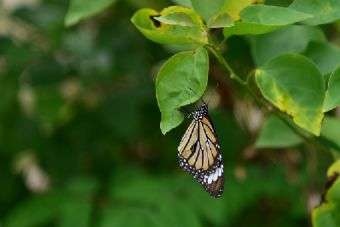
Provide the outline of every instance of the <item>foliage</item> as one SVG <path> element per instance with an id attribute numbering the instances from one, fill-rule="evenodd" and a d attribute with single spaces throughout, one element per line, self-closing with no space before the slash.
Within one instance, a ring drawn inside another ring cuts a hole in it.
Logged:
<path id="1" fill-rule="evenodd" d="M 336 114 L 339 103 L 339 42 L 336 38 L 340 33 L 339 19 L 340 5 L 334 1 L 273 0 L 261 1 L 248 0 L 234 1 L 181 0 L 125 1 L 104 0 L 98 1 L 52 0 L 48 1 L 3 1 L 0 6 L 0 87 L 2 94 L 0 103 L 0 226 L 19 227 L 56 226 L 137 226 L 308 226 L 310 215 L 314 226 L 339 226 L 339 178 L 334 177 L 339 171 L 339 160 L 329 167 L 328 176 L 332 182 L 325 185 L 324 173 L 340 152 L 340 121 Z M 205 92 L 210 109 L 210 114 L 219 136 L 226 174 L 225 192 L 221 199 L 213 199 L 188 175 L 179 170 L 176 149 L 187 122 L 180 110 L 197 101 Z M 316 194 L 322 201 L 318 207 L 314 202 Z"/>

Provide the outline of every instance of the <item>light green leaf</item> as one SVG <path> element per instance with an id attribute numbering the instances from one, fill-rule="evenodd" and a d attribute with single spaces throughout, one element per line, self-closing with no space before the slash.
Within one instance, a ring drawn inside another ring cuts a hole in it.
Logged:
<path id="1" fill-rule="evenodd" d="M 253 37 L 252 36 L 251 45 L 252 54 L 256 64 L 258 66 L 263 64 L 270 59 L 283 54 L 291 53 L 295 53 L 302 52 L 307 46 L 310 41 L 327 41 L 321 29 L 315 27 L 292 25 L 287 27 L 271 33 L 259 36 Z"/>
<path id="2" fill-rule="evenodd" d="M 340 61 L 340 48 L 329 43 L 327 42 L 313 41 L 309 43 L 309 44 L 305 51 L 302 53 L 309 58 L 314 61 L 314 62 L 319 68 L 323 74 L 327 74 L 332 72 L 339 65 Z"/>
<path id="3" fill-rule="evenodd" d="M 109 6 L 117 1 L 118 0 L 98 0 L 94 1 L 88 0 L 70 0 L 70 5 L 67 13 L 65 19 L 65 24 L 66 26 L 70 26 L 76 24 L 81 20 L 85 19 L 94 15 L 102 11 Z"/>
<path id="4" fill-rule="evenodd" d="M 156 94 L 158 105 L 162 115 L 160 127 L 163 134 L 178 126 L 184 119 L 183 114 L 177 109 L 183 106 L 192 103 L 199 99 L 203 94 L 207 86 L 209 62 L 207 51 L 203 48 L 199 48 L 194 51 L 186 51 L 175 55 L 168 60 L 161 68 L 157 76 L 156 83 Z"/>
<path id="5" fill-rule="evenodd" d="M 312 213 L 312 219 L 313 227 L 325 227 L 323 226 L 332 227 L 336 227 L 340 226 L 340 215 L 339 217 L 340 209 L 340 160 L 337 160 L 328 170 L 327 174 L 328 180 L 326 187 L 326 191 L 323 198 L 326 201 L 322 201 L 320 206 L 315 207 Z"/>
<path id="6" fill-rule="evenodd" d="M 179 13 L 174 13 L 163 16 L 155 17 L 153 18 L 160 22 L 166 24 L 173 25 L 188 26 L 192 27 L 196 25 L 194 23 L 190 16 L 184 13 L 178 12 Z"/>
<path id="7" fill-rule="evenodd" d="M 213 0 L 215 1 L 207 0 L 191 0 L 191 4 L 192 4 L 194 10 L 206 21 L 207 21 L 212 17 L 217 15 L 220 10 L 223 6 L 225 2 L 225 0 Z"/>
<path id="8" fill-rule="evenodd" d="M 320 135 L 321 124 L 323 117 L 322 107 L 325 94 L 325 88 L 322 74 L 312 62 L 301 55 L 289 54 L 277 57 L 271 60 L 261 67 L 256 70 L 256 82 L 262 93 L 265 98 L 282 111 L 286 112 L 293 117 L 293 121 L 299 126 L 316 135 Z"/>
<path id="9" fill-rule="evenodd" d="M 323 110 L 325 112 L 329 111 L 335 108 L 340 105 L 340 65 L 331 75 L 328 83 L 328 87 L 326 93 Z"/>
<path id="10" fill-rule="evenodd" d="M 295 146 L 305 142 L 297 135 L 280 119 L 273 115 L 272 115 L 267 118 L 263 124 L 261 131 L 256 143 L 256 148 L 283 148 Z"/>
<path id="11" fill-rule="evenodd" d="M 306 19 L 311 17 L 311 15 L 303 13 L 298 11 L 283 7 L 263 5 L 251 5 L 243 9 L 240 13 L 240 19 L 245 22 L 255 23 L 259 24 L 268 25 L 279 26 L 283 26 L 295 23 Z"/>
<path id="12" fill-rule="evenodd" d="M 131 19 L 131 21 L 141 33 L 149 39 L 155 42 L 165 44 L 188 44 L 200 46 L 208 43 L 207 33 L 205 32 L 203 23 L 200 17 L 191 9 L 179 6 L 173 6 L 164 9 L 160 12 L 154 11 L 156 10 L 146 8 L 138 10 Z M 190 24 L 193 23 L 192 26 L 187 26 L 189 17 L 191 19 Z M 187 19 L 180 21 L 179 16 L 183 19 L 184 14 Z M 179 25 L 179 23 L 185 23 L 186 26 Z"/>
<path id="13" fill-rule="evenodd" d="M 301 13 L 287 8 L 274 6 L 260 5 L 252 5 L 247 7 L 241 11 L 240 16 L 241 21 L 235 23 L 235 26 L 229 28 L 225 28 L 223 33 L 226 38 L 233 35 L 243 35 L 248 34 L 255 35 L 267 33 L 283 27 L 289 25 L 296 23 L 310 17 L 308 14 Z"/>
<path id="14" fill-rule="evenodd" d="M 234 24 L 234 26 L 224 28 L 223 33 L 224 37 L 227 38 L 233 35 L 256 35 L 268 33 L 276 30 L 281 27 L 280 26 L 276 26 L 264 25 L 253 23 L 239 21 Z"/>
<path id="15" fill-rule="evenodd" d="M 329 23 L 333 22 L 339 19 L 340 19 L 340 1 L 334 0 L 313 0 L 312 2 L 309 0 L 295 0 L 290 6 L 291 9 L 294 9 L 308 14 L 313 15 L 313 17 L 303 22 L 310 25 L 315 25 Z"/>
<path id="16" fill-rule="evenodd" d="M 207 25 L 210 28 L 215 28 L 230 27 L 234 25 L 233 21 L 230 15 L 226 13 L 224 13 L 213 17 L 208 20 Z"/>

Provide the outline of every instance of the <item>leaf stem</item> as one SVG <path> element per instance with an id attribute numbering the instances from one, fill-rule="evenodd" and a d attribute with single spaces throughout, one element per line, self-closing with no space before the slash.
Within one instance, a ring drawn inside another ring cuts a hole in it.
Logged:
<path id="1" fill-rule="evenodd" d="M 210 44 L 209 44 L 205 46 L 207 47 L 206 48 L 212 52 L 217 59 L 227 70 L 230 74 L 230 78 L 233 79 L 239 83 L 243 86 L 246 85 L 246 82 L 241 79 L 234 71 L 224 58 L 219 50 L 214 46 Z"/>

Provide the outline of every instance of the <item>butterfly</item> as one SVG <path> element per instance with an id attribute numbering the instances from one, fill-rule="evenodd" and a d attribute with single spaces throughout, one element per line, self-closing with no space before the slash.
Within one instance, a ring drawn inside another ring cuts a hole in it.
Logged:
<path id="1" fill-rule="evenodd" d="M 217 198 L 222 196 L 224 188 L 224 184 L 223 163 L 217 136 L 211 120 L 208 114 L 208 108 L 207 104 L 203 102 L 199 109 L 192 113 L 193 119 L 182 138 L 182 139 L 178 147 L 178 151 L 179 163 L 182 168 L 190 173 L 203 187 L 210 195 Z"/>

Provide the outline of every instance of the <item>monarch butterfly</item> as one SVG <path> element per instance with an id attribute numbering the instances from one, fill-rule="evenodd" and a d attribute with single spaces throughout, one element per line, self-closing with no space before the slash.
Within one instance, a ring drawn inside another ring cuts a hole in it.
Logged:
<path id="1" fill-rule="evenodd" d="M 209 117 L 207 104 L 203 102 L 199 109 L 193 112 L 193 119 L 182 138 L 182 139 L 178 147 L 178 151 L 179 163 L 182 168 L 190 173 L 203 187 L 210 195 L 216 198 L 221 197 L 224 189 L 224 184 L 223 163 L 217 136 L 216 132 Z"/>

